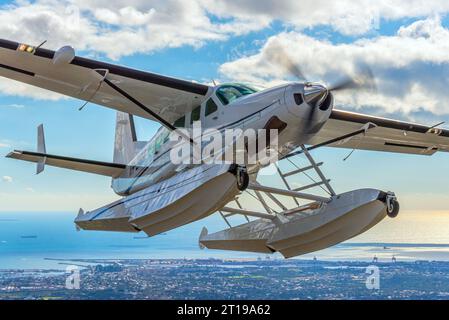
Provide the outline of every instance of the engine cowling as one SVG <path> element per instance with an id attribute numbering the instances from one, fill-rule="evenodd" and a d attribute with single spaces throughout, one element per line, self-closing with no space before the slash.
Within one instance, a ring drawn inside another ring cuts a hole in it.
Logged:
<path id="1" fill-rule="evenodd" d="M 327 88 L 319 84 L 304 83 L 306 84 L 293 84 L 288 87 L 285 94 L 286 103 L 288 104 L 289 111 L 304 120 L 304 124 L 302 130 L 304 134 L 312 134 L 318 132 L 324 125 L 329 118 L 333 107 L 333 95 Z"/>

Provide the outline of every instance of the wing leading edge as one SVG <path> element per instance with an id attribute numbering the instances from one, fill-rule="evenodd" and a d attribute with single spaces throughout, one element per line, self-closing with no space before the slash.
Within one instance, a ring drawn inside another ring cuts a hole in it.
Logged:
<path id="1" fill-rule="evenodd" d="M 309 144 L 315 145 L 359 130 L 368 123 L 375 124 L 373 128 L 367 130 L 365 134 L 358 135 L 329 145 L 328 146 L 333 147 L 380 151 L 412 154 L 431 155 L 438 151 L 449 152 L 449 130 L 441 129 L 423 125 L 389 119 L 340 110 L 333 110 L 330 118 L 322 129 L 314 136 L 310 139 Z"/>
<path id="2" fill-rule="evenodd" d="M 91 102 L 117 110 L 157 121 L 153 116 L 109 86 L 104 80 L 106 79 L 136 99 L 166 120 L 172 123 L 201 103 L 206 97 L 209 91 L 209 86 L 184 80 L 178 79 L 76 56 L 60 64 L 55 57 L 57 52 L 42 48 L 36 48 L 10 41 L 0 39 L 0 76 L 8 78 L 83 100 Z"/>

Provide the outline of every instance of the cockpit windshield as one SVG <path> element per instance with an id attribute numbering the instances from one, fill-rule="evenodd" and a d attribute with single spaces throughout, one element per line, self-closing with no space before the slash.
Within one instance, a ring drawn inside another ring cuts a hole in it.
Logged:
<path id="1" fill-rule="evenodd" d="M 216 92 L 217 97 L 219 98 L 223 105 L 227 105 L 232 102 L 242 97 L 243 96 L 255 93 L 257 90 L 253 88 L 246 85 L 240 84 L 227 84 L 219 87 Z"/>

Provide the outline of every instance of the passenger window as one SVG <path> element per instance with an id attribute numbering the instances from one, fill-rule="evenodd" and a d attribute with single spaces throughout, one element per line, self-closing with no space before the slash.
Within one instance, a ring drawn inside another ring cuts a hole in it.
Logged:
<path id="1" fill-rule="evenodd" d="M 209 99 L 206 104 L 205 112 L 205 116 L 207 116 L 217 111 L 218 109 L 218 108 L 216 104 L 213 100 L 214 99 Z"/>
<path id="2" fill-rule="evenodd" d="M 162 143 L 161 141 L 161 143 L 162 145 L 169 141 L 170 133 L 170 131 L 166 130 L 163 134 L 161 138 Z"/>
<path id="3" fill-rule="evenodd" d="M 200 120 L 200 116 L 201 106 L 196 107 L 193 111 L 192 110 L 190 121 L 191 126 L 193 123 L 194 122 Z"/>
<path id="4" fill-rule="evenodd" d="M 182 117 L 175 121 L 173 125 L 175 125 L 173 126 L 177 128 L 181 128 L 185 127 L 185 116 Z"/>

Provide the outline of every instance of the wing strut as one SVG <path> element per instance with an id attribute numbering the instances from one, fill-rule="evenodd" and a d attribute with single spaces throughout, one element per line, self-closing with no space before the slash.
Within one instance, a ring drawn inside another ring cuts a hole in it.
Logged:
<path id="1" fill-rule="evenodd" d="M 377 127 L 378 126 L 370 122 L 368 122 L 360 129 L 356 131 L 346 134 L 342 136 L 325 141 L 312 146 L 305 148 L 301 148 L 303 149 L 288 154 L 281 159 L 284 159 L 289 158 L 312 150 L 332 144 L 338 142 L 348 140 L 353 137 L 362 134 L 366 134 L 367 131 L 373 128 Z"/>
<path id="2" fill-rule="evenodd" d="M 164 126 L 172 131 L 176 131 L 178 129 L 177 128 L 149 108 L 122 89 L 117 86 L 105 77 L 104 82 L 107 84 L 113 89 L 132 102 L 163 124 Z M 182 133 L 182 131 L 177 132 L 184 137 L 186 139 L 192 144 L 194 144 L 194 143 L 193 139 L 189 137 Z"/>

